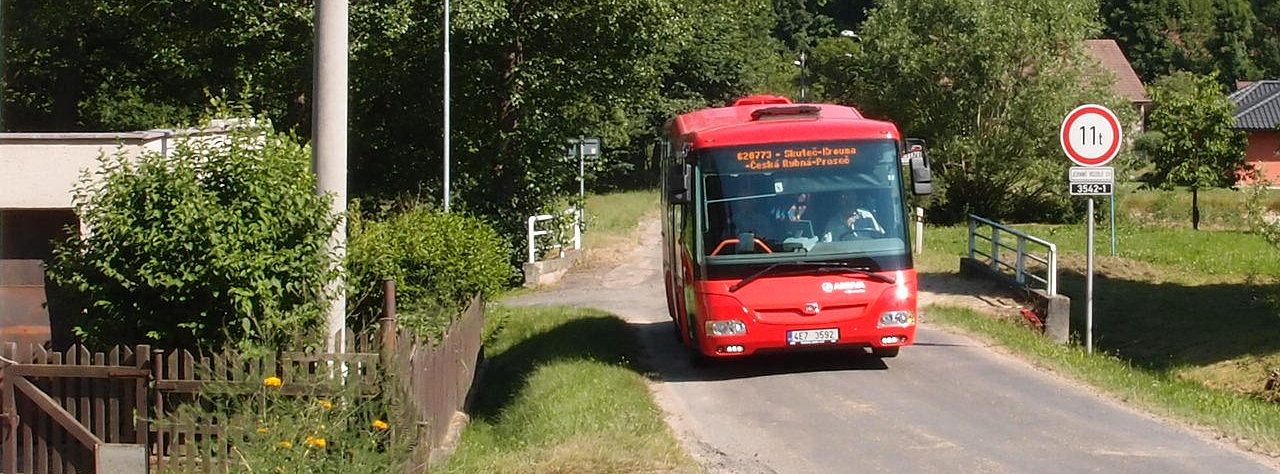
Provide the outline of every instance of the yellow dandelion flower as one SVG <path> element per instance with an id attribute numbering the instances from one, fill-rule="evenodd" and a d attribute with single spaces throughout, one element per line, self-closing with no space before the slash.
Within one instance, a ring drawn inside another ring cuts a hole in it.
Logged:
<path id="1" fill-rule="evenodd" d="M 270 388 L 278 388 L 282 386 L 282 380 L 278 377 L 274 376 L 270 376 L 263 380 L 263 385 Z"/>
<path id="2" fill-rule="evenodd" d="M 266 433 L 269 431 L 268 428 L 264 427 L 260 427 L 256 429 L 257 433 Z"/>
<path id="3" fill-rule="evenodd" d="M 318 405 L 325 410 L 331 410 L 335 405 L 329 400 L 322 399 L 317 401 Z"/>
<path id="4" fill-rule="evenodd" d="M 389 424 L 382 420 L 375 420 L 371 423 L 373 428 L 379 431 L 384 431 L 389 429 Z"/>
<path id="5" fill-rule="evenodd" d="M 290 449 L 293 447 L 293 443 L 291 441 L 287 440 L 283 440 L 278 443 L 278 446 L 285 449 Z"/>
<path id="6" fill-rule="evenodd" d="M 327 443 L 326 438 L 321 437 L 306 436 L 305 443 L 311 447 L 322 448 L 326 447 Z"/>

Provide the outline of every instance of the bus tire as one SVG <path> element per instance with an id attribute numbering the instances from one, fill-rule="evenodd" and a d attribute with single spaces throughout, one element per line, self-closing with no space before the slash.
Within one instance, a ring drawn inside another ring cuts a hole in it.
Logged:
<path id="1" fill-rule="evenodd" d="M 898 356 L 901 347 L 884 347 L 882 348 L 872 348 L 872 354 L 880 358 L 893 358 Z"/>

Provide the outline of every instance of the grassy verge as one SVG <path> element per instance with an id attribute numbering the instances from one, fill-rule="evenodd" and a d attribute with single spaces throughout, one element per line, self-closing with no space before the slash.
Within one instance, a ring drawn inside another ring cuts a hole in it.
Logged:
<path id="1" fill-rule="evenodd" d="M 1105 354 L 1087 354 L 1078 346 L 1063 346 L 1055 344 L 1013 323 L 995 319 L 964 309 L 944 307 L 929 307 L 930 321 L 978 334 L 1027 358 L 1037 364 L 1090 384 L 1121 400 L 1158 414 L 1182 420 L 1217 432 L 1253 451 L 1280 456 L 1280 405 L 1241 395 L 1205 389 L 1202 385 L 1157 371 L 1140 368 L 1117 356 Z"/>
<path id="2" fill-rule="evenodd" d="M 1233 232 L 1124 228 L 1120 228 L 1120 255 L 1112 258 L 1098 235 L 1095 288 L 1095 344 L 1099 348 L 1149 370 L 1200 383 L 1210 388 L 1262 397 L 1276 395 L 1263 392 L 1268 371 L 1280 365 L 1280 261 L 1280 252 L 1257 235 Z M 1077 336 L 1084 327 L 1085 235 L 1081 225 L 1018 225 L 1014 226 L 1056 243 L 1060 250 L 1060 292 L 1072 299 L 1072 324 Z M 933 228 L 926 231 L 927 247 L 919 266 L 925 273 L 955 273 L 958 256 L 967 251 L 966 227 Z"/>
<path id="3" fill-rule="evenodd" d="M 463 434 L 461 445 L 441 471 L 455 473 L 492 472 L 514 473 L 535 472 L 584 473 L 639 472 L 696 472 L 697 465 L 683 453 L 653 402 L 644 377 L 636 364 L 639 345 L 627 324 L 616 317 L 593 310 L 566 308 L 512 308 L 491 307 L 486 353 L 489 362 L 473 411 L 473 420 Z"/>
<path id="4" fill-rule="evenodd" d="M 631 237 L 636 226 L 644 215 L 655 211 L 659 207 L 658 190 L 645 190 L 643 191 L 630 191 L 606 194 L 594 194 L 588 196 L 586 205 L 587 215 L 587 226 L 583 244 L 588 248 L 601 248 Z"/>

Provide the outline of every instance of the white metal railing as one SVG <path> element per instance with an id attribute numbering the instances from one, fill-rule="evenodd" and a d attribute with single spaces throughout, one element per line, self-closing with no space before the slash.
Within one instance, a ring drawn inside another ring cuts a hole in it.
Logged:
<path id="1" fill-rule="evenodd" d="M 551 214 L 529 216 L 527 223 L 528 262 L 533 263 L 537 261 L 537 237 L 550 234 L 555 231 L 551 229 L 538 229 L 536 224 L 559 218 Z M 573 216 L 573 247 L 576 251 L 581 249 L 581 239 L 583 219 L 581 210 L 572 207 L 565 210 L 564 214 Z M 559 242 L 563 240 L 557 237 L 556 242 L 549 248 L 561 248 L 560 255 L 563 256 L 563 247 Z"/>
<path id="2" fill-rule="evenodd" d="M 987 219 L 974 215 L 969 215 L 968 228 L 968 257 L 976 260 L 978 255 L 986 257 L 992 270 L 1002 272 L 1006 269 L 1013 271 L 1015 280 L 1020 285 L 1028 286 L 1028 279 L 1041 283 L 1049 295 L 1056 295 L 1058 286 L 1057 265 L 1057 250 L 1055 244 Z M 1044 277 L 1033 271 L 1028 271 L 1027 259 L 1043 265 Z M 1045 248 L 1044 256 L 1028 251 L 1028 243 L 1039 245 Z M 1002 257 L 1006 250 L 1013 252 L 1014 259 L 1012 263 Z M 989 250 L 979 248 L 978 239 L 987 241 Z M 987 235 L 979 234 L 981 229 L 990 229 Z M 1008 241 L 1016 242 L 1015 246 L 1009 246 Z M 1002 239 L 1001 234 L 1008 234 Z"/>

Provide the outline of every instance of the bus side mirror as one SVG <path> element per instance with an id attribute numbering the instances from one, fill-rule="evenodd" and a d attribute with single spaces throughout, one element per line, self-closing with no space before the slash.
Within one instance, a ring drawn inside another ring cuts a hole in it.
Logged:
<path id="1" fill-rule="evenodd" d="M 904 163 L 909 164 L 912 183 L 912 188 L 913 194 L 921 196 L 930 195 L 932 192 L 932 174 L 925 146 L 925 141 L 922 139 L 906 139 L 907 152 L 903 158 Z"/>
<path id="2" fill-rule="evenodd" d="M 667 171 L 666 182 L 666 187 L 670 203 L 675 204 L 684 204 L 688 202 L 688 187 L 689 165 L 685 164 L 676 164 L 669 167 Z"/>

